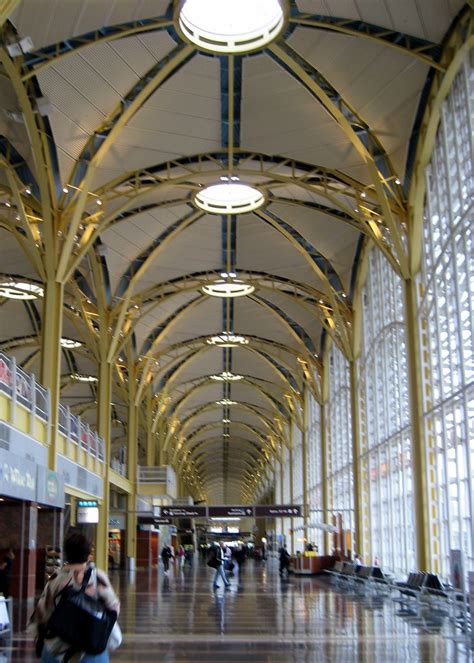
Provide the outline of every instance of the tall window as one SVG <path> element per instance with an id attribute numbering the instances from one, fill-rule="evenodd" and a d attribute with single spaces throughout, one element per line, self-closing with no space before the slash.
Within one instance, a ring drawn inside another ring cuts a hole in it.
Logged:
<path id="1" fill-rule="evenodd" d="M 350 374 L 349 363 L 337 346 L 333 345 L 329 354 L 329 389 L 328 400 L 326 404 L 326 437 L 329 509 L 342 520 L 342 529 L 350 533 L 350 537 L 346 537 L 347 548 L 353 551 L 354 529 L 353 467 L 350 382 Z"/>
<path id="2" fill-rule="evenodd" d="M 297 426 L 295 422 L 292 422 L 293 461 L 293 498 L 292 503 L 301 505 L 304 503 L 303 478 L 303 443 L 301 430 Z M 296 538 L 295 544 L 296 550 L 304 551 L 304 522 L 303 518 L 294 518 L 291 522 L 292 528 L 295 532 Z"/>
<path id="3" fill-rule="evenodd" d="M 308 536 L 309 540 L 317 545 L 320 553 L 324 551 L 324 538 L 323 531 L 320 527 L 325 521 L 325 517 L 322 509 L 323 505 L 323 482 L 321 456 L 321 406 L 314 398 L 310 392 L 307 395 L 306 407 L 308 408 L 307 435 L 308 479 L 308 493 L 309 521 Z"/>
<path id="4" fill-rule="evenodd" d="M 361 352 L 358 364 L 360 411 L 361 462 L 364 534 L 363 538 L 367 547 L 364 551 L 365 562 L 370 563 L 376 556 L 384 567 L 402 574 L 415 567 L 415 550 L 410 417 L 407 371 L 407 354 L 404 318 L 404 294 L 402 284 L 380 251 L 374 249 L 370 252 L 367 279 L 362 291 Z"/>
<path id="5" fill-rule="evenodd" d="M 473 349 L 474 244 L 473 239 L 474 213 L 474 174 L 471 136 L 474 130 L 474 68 L 467 60 L 444 104 L 431 161 L 426 171 L 426 197 L 424 213 L 423 238 L 424 251 L 422 268 L 418 278 L 418 317 L 422 348 L 424 391 L 424 417 L 430 505 L 430 531 L 435 570 L 446 578 L 449 574 L 449 549 L 463 549 L 466 569 L 474 570 L 473 540 L 474 536 L 474 382 Z"/>

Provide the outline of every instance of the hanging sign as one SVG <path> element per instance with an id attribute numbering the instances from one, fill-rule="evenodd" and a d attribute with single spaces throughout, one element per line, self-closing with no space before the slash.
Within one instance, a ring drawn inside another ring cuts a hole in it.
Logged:
<path id="1" fill-rule="evenodd" d="M 302 505 L 255 505 L 255 517 L 302 517 Z"/>
<path id="2" fill-rule="evenodd" d="M 160 516 L 166 518 L 192 518 L 207 517 L 207 507 L 201 506 L 193 506 L 165 506 L 161 507 L 161 512 Z"/>
<path id="3" fill-rule="evenodd" d="M 254 514 L 254 506 L 208 506 L 208 516 L 217 518 L 220 517 L 252 517 Z"/>

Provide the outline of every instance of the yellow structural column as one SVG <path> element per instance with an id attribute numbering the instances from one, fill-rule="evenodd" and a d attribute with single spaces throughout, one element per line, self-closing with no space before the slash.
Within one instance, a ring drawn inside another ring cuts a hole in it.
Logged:
<path id="1" fill-rule="evenodd" d="M 289 477 L 290 499 L 290 503 L 293 504 L 294 502 L 294 476 L 293 449 L 294 439 L 293 426 L 295 425 L 293 421 L 290 421 L 289 428 L 290 432 L 289 459 L 288 467 Z M 290 517 L 291 537 L 291 553 L 295 555 L 295 548 L 294 525 L 294 519 Z"/>
<path id="2" fill-rule="evenodd" d="M 405 283 L 405 312 L 407 343 L 407 355 L 412 435 L 413 489 L 415 516 L 415 528 L 417 559 L 417 567 L 422 571 L 428 571 L 431 567 L 427 481 L 427 470 L 424 437 L 422 397 L 422 380 L 416 309 L 416 282 L 412 279 L 407 279 Z"/>
<path id="3" fill-rule="evenodd" d="M 128 501 L 126 531 L 126 554 L 129 567 L 134 569 L 136 560 L 137 500 L 137 472 L 138 468 L 137 464 L 138 456 L 138 409 L 139 405 L 136 403 L 137 389 L 137 378 L 132 349 L 129 344 L 127 354 L 129 381 L 128 427 L 127 444 L 127 466 L 128 476 L 132 489 L 131 493 L 128 496 Z"/>
<path id="4" fill-rule="evenodd" d="M 329 511 L 328 476 L 328 466 L 327 447 L 326 443 L 327 439 L 327 433 L 326 410 L 325 405 L 328 395 L 328 380 L 326 363 L 325 361 L 323 368 L 322 398 L 321 409 L 321 415 L 320 419 L 321 423 L 320 439 L 321 445 L 321 473 L 322 495 L 322 510 L 324 523 L 328 523 Z M 325 531 L 324 538 L 324 554 L 330 554 L 329 534 Z"/>
<path id="5" fill-rule="evenodd" d="M 43 322 L 41 338 L 41 369 L 40 382 L 49 390 L 50 398 L 50 422 L 48 440 L 49 444 L 48 461 L 49 469 L 56 470 L 56 460 L 59 402 L 60 401 L 61 351 L 62 322 L 64 289 L 63 284 L 51 279 L 45 283 L 43 306 Z"/>
<path id="6" fill-rule="evenodd" d="M 308 491 L 308 447 L 307 442 L 308 420 L 308 394 L 306 389 L 305 389 L 303 401 L 303 429 L 301 433 L 302 437 L 302 481 L 303 503 L 303 532 L 304 542 L 308 541 L 309 502 Z"/>
<path id="7" fill-rule="evenodd" d="M 147 389 L 146 400 L 146 462 L 147 466 L 155 466 L 156 450 L 156 437 L 153 431 L 153 398 L 152 385 L 149 385 Z"/>
<path id="8" fill-rule="evenodd" d="M 349 361 L 350 375 L 351 413 L 352 445 L 353 462 L 352 460 L 353 482 L 354 510 L 355 516 L 355 541 L 351 542 L 352 551 L 356 551 L 360 553 L 364 550 L 363 531 L 362 495 L 361 486 L 360 447 L 359 412 L 359 402 L 358 385 L 356 365 L 354 361 Z"/>
<path id="9" fill-rule="evenodd" d="M 104 442 L 103 481 L 103 496 L 100 511 L 100 517 L 97 532 L 95 561 L 101 569 L 107 569 L 108 563 L 108 542 L 110 499 L 110 483 L 111 433 L 111 416 L 112 382 L 113 365 L 105 359 L 108 347 L 106 339 L 100 339 L 100 355 L 99 368 L 97 423 L 98 433 Z"/>

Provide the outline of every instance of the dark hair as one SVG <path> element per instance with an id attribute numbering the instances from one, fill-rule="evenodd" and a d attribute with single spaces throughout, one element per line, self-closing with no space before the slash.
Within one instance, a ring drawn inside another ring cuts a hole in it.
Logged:
<path id="1" fill-rule="evenodd" d="M 87 562 L 92 548 L 90 541 L 82 534 L 78 532 L 69 535 L 64 544 L 64 551 L 66 560 L 71 564 Z"/>

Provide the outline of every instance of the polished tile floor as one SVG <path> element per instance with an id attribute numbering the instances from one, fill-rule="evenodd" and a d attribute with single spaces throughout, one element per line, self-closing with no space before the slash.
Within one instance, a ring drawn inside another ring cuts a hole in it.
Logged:
<path id="1" fill-rule="evenodd" d="M 399 607 L 389 598 L 359 595 L 336 590 L 325 581 L 316 578 L 291 576 L 288 580 L 279 578 L 276 559 L 264 563 L 248 561 L 240 577 L 231 577 L 232 591 L 212 590 L 212 570 L 201 563 L 180 571 L 172 569 L 168 577 L 159 569 L 142 570 L 130 575 L 114 573 L 112 578 L 123 602 L 120 622 L 124 635 L 124 645 L 110 656 L 112 662 L 211 663 L 269 663 L 275 661 L 283 663 L 376 663 L 381 662 L 418 663 L 467 663 L 472 660 L 464 645 L 445 637 L 451 632 L 444 621 L 433 614 L 418 621 L 408 620 L 396 614 Z M 36 660 L 27 634 L 19 633 L 0 662 L 17 661 L 28 663 Z"/>

